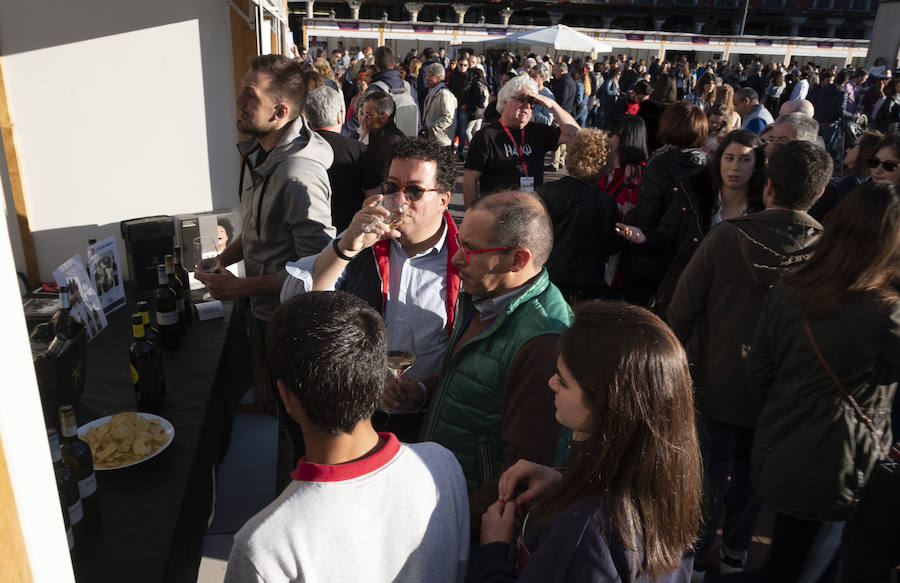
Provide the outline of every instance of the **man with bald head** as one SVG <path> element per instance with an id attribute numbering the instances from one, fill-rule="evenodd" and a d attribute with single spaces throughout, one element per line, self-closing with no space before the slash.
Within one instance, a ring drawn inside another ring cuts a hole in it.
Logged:
<path id="1" fill-rule="evenodd" d="M 421 436 L 423 440 L 439 442 L 453 452 L 462 465 L 469 490 L 472 527 L 479 527 L 481 514 L 496 500 L 499 475 L 520 458 L 554 466 L 565 457 L 567 434 L 555 420 L 552 392 L 546 386 L 556 369 L 556 344 L 559 333 L 572 323 L 572 313 L 559 290 L 550 281 L 544 265 L 552 249 L 553 229 L 549 215 L 541 200 L 526 192 L 508 191 L 481 197 L 468 208 L 458 235 L 458 248 L 452 258 L 463 286 L 454 323 L 450 348 L 439 378 L 431 383 L 428 412 Z"/>
<path id="2" fill-rule="evenodd" d="M 812 103 L 806 99 L 794 99 L 786 101 L 782 104 L 779 110 L 779 116 L 791 113 L 801 113 L 812 118 L 815 113 L 815 109 Z"/>

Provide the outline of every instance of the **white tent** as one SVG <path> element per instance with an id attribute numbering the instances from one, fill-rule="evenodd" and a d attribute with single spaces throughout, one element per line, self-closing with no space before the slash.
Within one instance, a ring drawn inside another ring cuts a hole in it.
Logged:
<path id="1" fill-rule="evenodd" d="M 613 50 L 612 45 L 597 40 L 587 35 L 577 31 L 565 25 L 560 24 L 554 26 L 538 28 L 512 34 L 505 37 L 491 40 L 486 42 L 494 44 L 542 45 L 546 45 L 558 50 L 591 53 L 607 53 Z"/>

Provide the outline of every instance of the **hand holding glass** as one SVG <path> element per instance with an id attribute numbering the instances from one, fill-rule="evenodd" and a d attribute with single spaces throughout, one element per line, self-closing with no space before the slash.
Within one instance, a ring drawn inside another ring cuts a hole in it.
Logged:
<path id="1" fill-rule="evenodd" d="M 393 195 L 389 196 L 384 196 L 375 206 L 388 210 L 391 214 L 386 217 L 380 217 L 380 222 L 386 225 L 391 229 L 396 229 L 402 222 L 403 218 L 403 214 L 407 209 L 407 205 L 401 202 L 398 196 Z M 378 223 L 374 222 L 363 227 L 363 231 L 367 233 L 373 232 Z"/>

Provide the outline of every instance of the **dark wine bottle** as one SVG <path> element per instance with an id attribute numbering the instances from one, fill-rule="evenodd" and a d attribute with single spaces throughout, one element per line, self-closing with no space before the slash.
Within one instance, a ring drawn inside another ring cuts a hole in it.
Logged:
<path id="1" fill-rule="evenodd" d="M 176 300 L 176 305 L 178 316 L 178 328 L 179 334 L 184 334 L 186 328 L 185 317 L 184 289 L 180 281 L 176 276 L 175 271 L 173 254 L 166 254 L 164 258 L 168 283 L 169 287 L 175 292 Z"/>
<path id="2" fill-rule="evenodd" d="M 163 362 L 161 355 L 156 348 L 147 341 L 144 330 L 143 320 L 140 314 L 132 314 L 133 340 L 129 351 L 130 371 L 135 392 L 138 411 L 148 412 L 156 414 L 160 413 L 166 390 Z"/>
<path id="3" fill-rule="evenodd" d="M 155 292 L 156 312 L 156 321 L 159 334 L 159 345 L 168 349 L 178 347 L 180 340 L 176 294 L 169 285 L 165 265 L 158 265 L 158 280 L 159 286 Z"/>
<path id="4" fill-rule="evenodd" d="M 89 445 L 78 437 L 78 428 L 73 405 L 63 405 L 59 410 L 61 433 L 61 449 L 64 462 L 74 471 L 78 484 L 83 512 L 84 531 L 91 533 L 99 530 L 101 521 L 96 479 L 93 463 L 92 453 Z"/>
<path id="5" fill-rule="evenodd" d="M 83 325 L 74 318 L 70 312 L 70 298 L 68 286 L 59 286 L 59 299 L 60 305 L 59 309 L 55 312 L 50 321 L 56 337 L 63 339 L 71 339 L 76 337 L 83 328 Z"/>
<path id="6" fill-rule="evenodd" d="M 185 316 L 184 325 L 189 327 L 193 321 L 193 304 L 191 294 L 190 281 L 188 271 L 183 267 L 182 260 L 182 252 L 180 247 L 174 247 L 173 253 L 175 272 L 175 276 L 182 285 L 183 289 L 184 312 Z"/>
<path id="7" fill-rule="evenodd" d="M 149 308 L 146 301 L 139 301 L 137 304 L 137 309 L 142 318 L 144 328 L 145 338 L 149 342 L 155 347 L 159 347 L 159 333 L 157 329 L 150 324 Z"/>
<path id="8" fill-rule="evenodd" d="M 63 511 L 67 513 L 74 534 L 76 547 L 83 539 L 84 533 L 83 512 L 76 475 L 63 461 L 58 434 L 54 428 L 47 430 L 58 490 L 63 507 Z"/>

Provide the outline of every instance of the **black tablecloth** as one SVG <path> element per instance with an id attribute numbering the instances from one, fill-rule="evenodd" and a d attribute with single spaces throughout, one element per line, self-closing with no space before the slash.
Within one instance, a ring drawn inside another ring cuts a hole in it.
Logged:
<path id="1" fill-rule="evenodd" d="M 167 394 L 160 415 L 174 424 L 175 438 L 166 450 L 154 458 L 125 469 L 96 472 L 102 519 L 101 531 L 87 536 L 80 546 L 78 582 L 145 582 L 176 581 L 195 583 L 201 555 L 203 535 L 213 503 L 213 471 L 227 449 L 234 407 L 240 395 L 249 385 L 244 364 L 250 360 L 239 339 L 244 336 L 242 311 L 230 302 L 224 302 L 225 318 L 193 323 L 182 338 L 180 349 L 165 351 Z M 85 392 L 77 409 L 78 420 L 84 423 L 103 416 L 136 409 L 135 393 L 130 378 L 128 357 L 134 301 L 109 316 L 109 327 L 89 343 Z"/>

